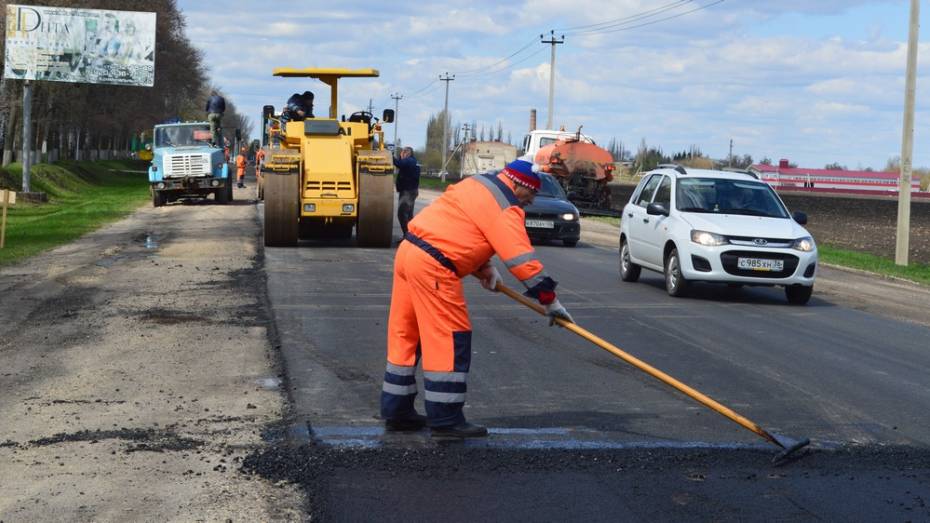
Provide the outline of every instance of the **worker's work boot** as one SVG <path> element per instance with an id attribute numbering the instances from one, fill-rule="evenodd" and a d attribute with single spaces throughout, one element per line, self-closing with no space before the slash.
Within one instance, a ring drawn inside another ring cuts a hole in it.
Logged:
<path id="1" fill-rule="evenodd" d="M 486 427 L 469 423 L 464 421 L 456 425 L 440 427 L 431 427 L 431 436 L 435 439 L 441 439 L 446 440 L 485 437 L 489 434 Z"/>
<path id="2" fill-rule="evenodd" d="M 392 419 L 385 420 L 385 430 L 388 432 L 409 432 L 421 430 L 425 427 L 427 419 L 426 416 L 416 413 L 404 418 Z"/>

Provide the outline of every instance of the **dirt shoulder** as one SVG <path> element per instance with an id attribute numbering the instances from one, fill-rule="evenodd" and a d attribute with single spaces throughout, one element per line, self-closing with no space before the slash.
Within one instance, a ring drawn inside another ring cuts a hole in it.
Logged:
<path id="1" fill-rule="evenodd" d="M 240 473 L 240 460 L 265 445 L 261 433 L 282 417 L 287 406 L 279 389 L 279 372 L 268 332 L 273 327 L 267 312 L 256 207 L 243 199 L 255 196 L 252 187 L 237 191 L 235 205 L 175 204 L 156 209 L 145 207 L 131 217 L 22 264 L 0 269 L 0 325 L 5 326 L 0 346 L 0 521 L 94 520 L 237 521 L 302 520 L 303 498 L 294 487 L 274 484 Z"/>
<path id="2" fill-rule="evenodd" d="M 921 325 L 930 326 L 930 316 L 926 312 L 930 307 L 930 287 L 898 279 L 886 278 L 875 274 L 832 266 L 821 265 L 818 270 L 814 296 L 850 308 Z M 582 218 L 581 241 L 593 245 L 619 251 L 619 227 L 595 220 Z M 421 189 L 420 194 L 425 201 L 431 201 L 440 195 L 439 191 Z"/>

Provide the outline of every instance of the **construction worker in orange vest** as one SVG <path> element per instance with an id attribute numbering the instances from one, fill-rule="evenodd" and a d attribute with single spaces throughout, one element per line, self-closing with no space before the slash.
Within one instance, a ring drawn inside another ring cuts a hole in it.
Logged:
<path id="1" fill-rule="evenodd" d="M 260 187 L 262 182 L 262 170 L 264 159 L 266 155 L 263 149 L 259 148 L 256 153 L 255 158 L 255 172 L 257 183 Z"/>
<path id="2" fill-rule="evenodd" d="M 240 189 L 245 187 L 243 182 L 244 180 L 247 161 L 246 155 L 247 151 L 246 147 L 242 147 L 239 154 L 236 159 L 237 177 L 237 185 Z"/>
<path id="3" fill-rule="evenodd" d="M 489 261 L 495 253 L 513 275 L 527 288 L 526 295 L 538 300 L 552 318 L 572 319 L 555 295 L 556 281 L 549 277 L 530 244 L 525 228 L 523 207 L 532 202 L 542 183 L 531 162 L 519 159 L 509 163 L 500 174 L 477 175 L 449 187 L 444 194 L 409 222 L 408 230 L 395 255 L 392 297 L 388 325 L 387 365 L 381 396 L 381 414 L 388 431 L 413 431 L 428 425 L 435 439 L 456 439 L 487 436 L 487 428 L 466 422 L 463 412 L 471 353 L 471 328 L 461 280 L 470 273 L 478 278 L 484 288 L 495 292 L 502 275 Z M 417 413 L 413 404 L 417 391 L 415 369 L 421 357 L 424 377 L 426 416 Z"/>

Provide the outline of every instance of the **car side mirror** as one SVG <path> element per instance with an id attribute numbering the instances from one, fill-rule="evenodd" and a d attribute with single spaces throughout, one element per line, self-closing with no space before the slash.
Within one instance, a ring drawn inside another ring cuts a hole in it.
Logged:
<path id="1" fill-rule="evenodd" d="M 792 216 L 797 223 L 801 225 L 806 225 L 808 222 L 808 216 L 804 213 L 799 211 L 795 211 Z"/>
<path id="2" fill-rule="evenodd" d="M 392 123 L 394 120 L 395 115 L 394 110 L 390 109 L 384 109 L 382 117 L 382 121 L 385 123 Z"/>
<path id="3" fill-rule="evenodd" d="M 653 202 L 648 204 L 647 209 L 647 214 L 657 216 L 659 215 L 664 216 L 669 216 L 670 212 L 662 203 Z"/>

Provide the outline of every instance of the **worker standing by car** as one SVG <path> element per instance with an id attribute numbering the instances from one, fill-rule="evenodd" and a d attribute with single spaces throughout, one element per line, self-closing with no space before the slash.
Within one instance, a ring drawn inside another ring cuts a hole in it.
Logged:
<path id="1" fill-rule="evenodd" d="M 237 177 L 237 185 L 240 189 L 245 187 L 244 182 L 245 172 L 247 164 L 247 159 L 246 155 L 247 151 L 246 147 L 242 147 L 239 154 L 236 159 Z"/>
<path id="2" fill-rule="evenodd" d="M 489 260 L 496 253 L 509 270 L 527 289 L 526 295 L 538 300 L 552 318 L 572 319 L 555 295 L 556 281 L 549 277 L 533 250 L 524 227 L 525 214 L 522 207 L 531 203 L 542 182 L 529 161 L 517 160 L 507 165 L 501 173 L 474 176 L 448 188 L 444 194 L 414 218 L 395 255 L 392 297 L 388 326 L 387 366 L 381 397 L 381 414 L 389 431 L 417 430 L 428 424 L 433 437 L 451 439 L 487 436 L 487 429 L 467 422 L 462 412 L 471 355 L 471 326 L 460 280 L 469 274 L 476 276 L 484 288 L 494 292 L 502 277 Z M 421 357 L 425 381 L 426 416 L 418 414 L 413 406 L 417 391 L 415 372 Z"/>
<path id="3" fill-rule="evenodd" d="M 225 99 L 214 89 L 207 101 L 205 109 L 207 113 L 213 145 L 218 147 L 221 142 L 220 136 L 222 131 L 221 122 L 226 106 Z"/>
<path id="4" fill-rule="evenodd" d="M 398 174 L 395 183 L 396 190 L 398 194 L 398 208 L 397 215 L 403 234 L 407 234 L 409 221 L 413 218 L 415 201 L 418 195 L 420 169 L 411 147 L 403 147 L 400 151 L 399 158 L 395 157 L 393 161 L 398 170 Z"/>

